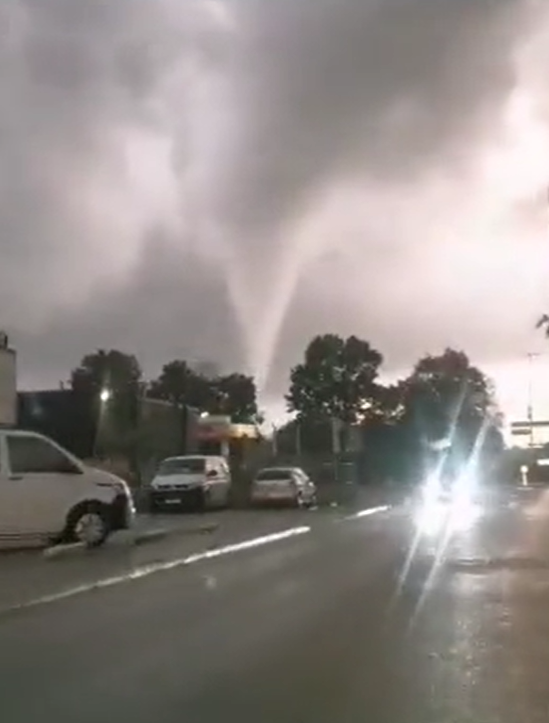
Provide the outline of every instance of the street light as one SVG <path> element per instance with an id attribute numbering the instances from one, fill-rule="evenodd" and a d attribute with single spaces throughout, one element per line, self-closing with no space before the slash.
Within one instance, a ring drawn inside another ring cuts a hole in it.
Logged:
<path id="1" fill-rule="evenodd" d="M 105 437 L 105 432 L 104 428 L 105 418 L 109 413 L 109 408 L 105 406 L 111 398 L 112 394 L 111 390 L 105 387 L 100 390 L 99 394 L 100 404 L 97 412 L 96 427 L 93 441 L 92 456 L 97 459 L 98 454 L 98 450 Z"/>

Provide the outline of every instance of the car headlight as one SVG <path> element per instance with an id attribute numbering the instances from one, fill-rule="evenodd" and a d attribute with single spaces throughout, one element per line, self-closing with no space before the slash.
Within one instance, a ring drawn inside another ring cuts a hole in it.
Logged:
<path id="1" fill-rule="evenodd" d="M 477 480 L 475 475 L 471 472 L 464 472 L 457 478 L 455 485 L 455 496 L 459 498 L 464 498 L 471 499 L 473 496 L 477 488 Z"/>
<path id="2" fill-rule="evenodd" d="M 438 475 L 432 474 L 427 478 L 422 486 L 422 497 L 424 502 L 427 503 L 433 502 L 439 497 L 441 490 L 440 480 Z"/>

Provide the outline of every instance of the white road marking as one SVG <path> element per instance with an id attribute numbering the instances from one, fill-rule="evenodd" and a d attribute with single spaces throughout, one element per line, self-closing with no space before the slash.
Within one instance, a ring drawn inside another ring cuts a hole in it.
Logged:
<path id="1" fill-rule="evenodd" d="M 122 575 L 106 578 L 90 583 L 79 585 L 54 594 L 44 596 L 0 610 L 0 614 L 4 614 L 60 601 L 86 593 L 122 584 L 126 582 L 144 578 L 157 573 L 167 571 L 215 558 L 305 534 L 311 531 L 310 526 L 301 526 L 292 528 L 279 532 L 243 541 L 212 550 L 165 562 L 151 564 L 135 568 L 131 571 Z"/>
<path id="2" fill-rule="evenodd" d="M 147 577 L 151 575 L 227 555 L 233 553 L 279 541 L 311 532 L 311 526 L 300 526 L 236 543 L 169 561 L 150 564 L 138 567 L 125 574 L 102 579 L 70 588 L 57 593 L 47 595 L 5 608 L 0 610 L 0 614 L 4 614 L 60 601 L 83 594 Z M 345 521 L 359 519 L 389 510 L 390 506 L 387 505 L 364 509 L 342 519 Z M 78 548 L 79 544 L 69 546 L 61 546 L 58 552 L 50 550 L 48 556 L 54 556 L 73 550 L 68 548 Z"/>
<path id="3" fill-rule="evenodd" d="M 353 514 L 346 517 L 345 520 L 353 520 L 358 519 L 389 510 L 391 506 L 379 506 L 376 507 L 365 509 Z"/>

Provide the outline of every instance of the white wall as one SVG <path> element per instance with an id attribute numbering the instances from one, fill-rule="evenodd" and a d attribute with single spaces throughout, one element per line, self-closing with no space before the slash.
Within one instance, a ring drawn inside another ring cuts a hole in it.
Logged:
<path id="1" fill-rule="evenodd" d="M 15 425 L 17 421 L 17 405 L 16 362 L 16 355 L 14 351 L 9 349 L 0 348 L 0 425 Z"/>

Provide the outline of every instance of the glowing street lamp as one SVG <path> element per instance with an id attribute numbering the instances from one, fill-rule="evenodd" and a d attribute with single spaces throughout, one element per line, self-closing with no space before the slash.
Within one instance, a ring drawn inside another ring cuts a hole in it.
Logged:
<path id="1" fill-rule="evenodd" d="M 111 390 L 105 388 L 101 390 L 100 395 L 100 399 L 102 403 L 104 403 L 108 402 L 111 397 Z"/>

